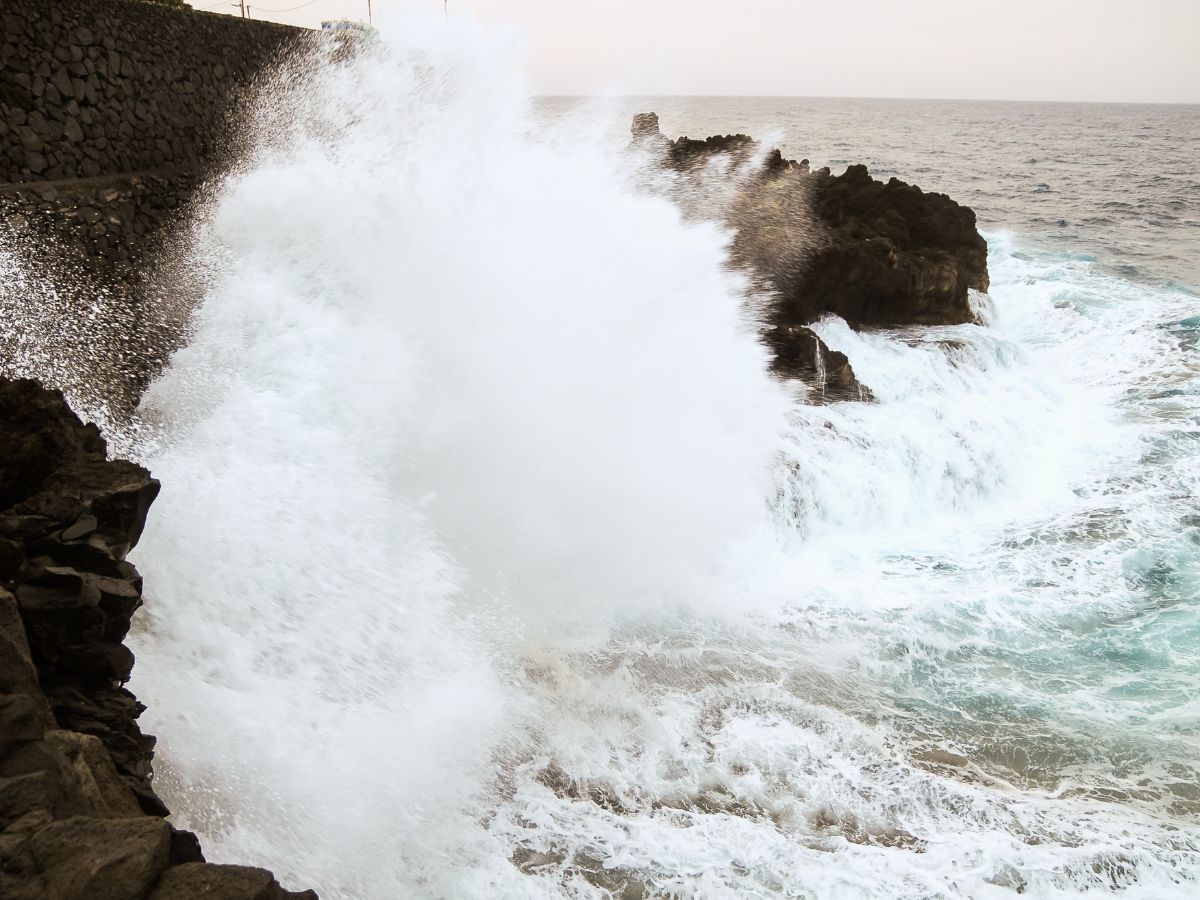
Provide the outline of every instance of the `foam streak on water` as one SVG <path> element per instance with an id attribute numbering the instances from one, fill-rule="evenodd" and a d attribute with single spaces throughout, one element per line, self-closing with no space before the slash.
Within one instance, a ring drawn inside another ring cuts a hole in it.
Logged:
<path id="1" fill-rule="evenodd" d="M 200 831 L 211 858 L 267 865 L 328 898 L 434 896 L 936 897 L 1195 896 L 1200 863 L 1196 685 L 1200 672 L 1195 461 L 1200 430 L 1195 332 L 1184 326 L 1188 297 L 1119 281 L 1082 262 L 1026 255 L 1012 236 L 993 235 L 991 325 L 860 335 L 833 319 L 817 326 L 827 343 L 846 352 L 879 403 L 797 407 L 764 372 L 764 357 L 742 312 L 746 283 L 724 269 L 727 234 L 637 190 L 608 151 L 567 131 L 537 135 L 506 45 L 465 25 L 433 29 L 412 22 L 389 52 L 305 76 L 290 121 L 263 110 L 261 151 L 222 193 L 195 251 L 217 270 L 190 341 L 143 402 L 144 455 L 165 486 L 137 559 L 149 586 L 135 686 L 161 739 L 160 783 L 181 823 Z"/>

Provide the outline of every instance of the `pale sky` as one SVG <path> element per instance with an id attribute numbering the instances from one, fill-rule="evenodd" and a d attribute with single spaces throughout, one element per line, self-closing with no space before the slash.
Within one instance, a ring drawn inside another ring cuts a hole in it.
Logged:
<path id="1" fill-rule="evenodd" d="M 566 0 L 449 0 L 450 16 L 471 14 L 488 21 L 520 25 L 526 32 L 529 73 L 538 92 L 550 94 L 695 94 L 1160 102 L 1200 103 L 1200 0 L 854 0 L 848 3 L 777 0 L 618 0 L 591 4 Z M 323 18 L 366 18 L 366 0 L 254 0 L 249 0 L 253 17 L 316 27 Z M 406 11 L 442 15 L 442 0 L 374 0 L 375 23 L 385 32 Z M 190 0 L 196 7 L 238 12 L 233 4 L 218 6 L 218 0 Z"/>

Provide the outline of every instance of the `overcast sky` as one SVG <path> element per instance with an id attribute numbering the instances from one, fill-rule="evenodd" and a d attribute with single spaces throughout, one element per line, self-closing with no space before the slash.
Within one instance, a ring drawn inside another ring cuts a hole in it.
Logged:
<path id="1" fill-rule="evenodd" d="M 788 0 L 615 0 L 599 4 L 568 0 L 449 0 L 450 15 L 472 14 L 489 21 L 520 24 L 526 31 L 530 75 L 540 93 L 703 94 L 1181 102 L 1200 103 L 1200 0 L 855 0 L 851 2 Z M 312 26 L 329 17 L 366 18 L 367 0 L 315 0 L 296 10 L 306 0 L 249 0 L 254 17 Z M 376 22 L 384 31 L 399 24 L 399 13 L 426 10 L 440 16 L 443 0 L 374 0 Z M 199 8 L 213 7 L 218 0 L 189 0 Z"/>

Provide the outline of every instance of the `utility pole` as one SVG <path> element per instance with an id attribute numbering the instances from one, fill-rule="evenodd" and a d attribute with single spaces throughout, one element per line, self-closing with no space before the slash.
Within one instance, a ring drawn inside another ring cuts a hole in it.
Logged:
<path id="1" fill-rule="evenodd" d="M 240 5 L 241 15 L 242 18 L 246 18 L 248 17 L 246 5 L 245 0 L 240 0 L 239 5 Z"/>
<path id="2" fill-rule="evenodd" d="M 367 0 L 368 12 L 368 24 L 373 25 L 372 0 Z"/>

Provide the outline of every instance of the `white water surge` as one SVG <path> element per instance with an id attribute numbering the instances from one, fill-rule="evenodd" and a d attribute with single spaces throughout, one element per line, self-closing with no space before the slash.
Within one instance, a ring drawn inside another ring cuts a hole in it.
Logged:
<path id="1" fill-rule="evenodd" d="M 165 484 L 136 560 L 148 582 L 134 687 L 160 740 L 159 785 L 181 824 L 199 831 L 210 859 L 264 865 L 331 898 L 628 896 L 1057 897 L 1112 891 L 1145 898 L 1194 897 L 1199 861 L 1195 679 L 1200 662 L 1194 527 L 1182 524 L 1195 460 L 1196 363 L 1176 331 L 1155 326 L 1182 316 L 1182 298 L 1102 278 L 1083 264 L 1031 262 L 1005 237 L 993 251 L 994 325 L 859 336 L 833 320 L 818 327 L 876 393 L 878 404 L 796 405 L 770 377 L 745 311 L 745 282 L 725 269 L 726 234 L 635 188 L 619 155 L 567 132 L 539 132 L 507 46 L 467 25 L 409 26 L 387 51 L 311 74 L 279 104 L 292 118 L 264 111 L 254 160 L 224 188 L 194 251 L 214 272 L 190 340 L 142 404 L 145 461 Z M 1170 380 L 1180 391 L 1164 400 L 1145 387 Z"/>
<path id="2" fill-rule="evenodd" d="M 142 404 L 163 445 L 146 460 L 167 487 L 138 558 L 157 585 L 141 648 L 142 670 L 162 672 L 137 684 L 163 716 L 156 721 L 183 812 L 217 851 L 268 860 L 338 896 L 401 896 L 468 864 L 473 794 L 487 790 L 499 749 L 536 716 L 512 661 L 625 614 L 724 598 L 718 579 L 740 546 L 771 534 L 764 498 L 789 407 L 743 314 L 742 281 L 723 269 L 724 235 L 714 226 L 685 225 L 676 207 L 627 189 L 602 148 L 559 148 L 533 138 L 524 90 L 500 48 L 474 32 L 437 30 L 419 43 L 311 76 L 300 125 L 272 138 L 222 196 L 198 253 L 223 260 L 189 342 Z"/>

